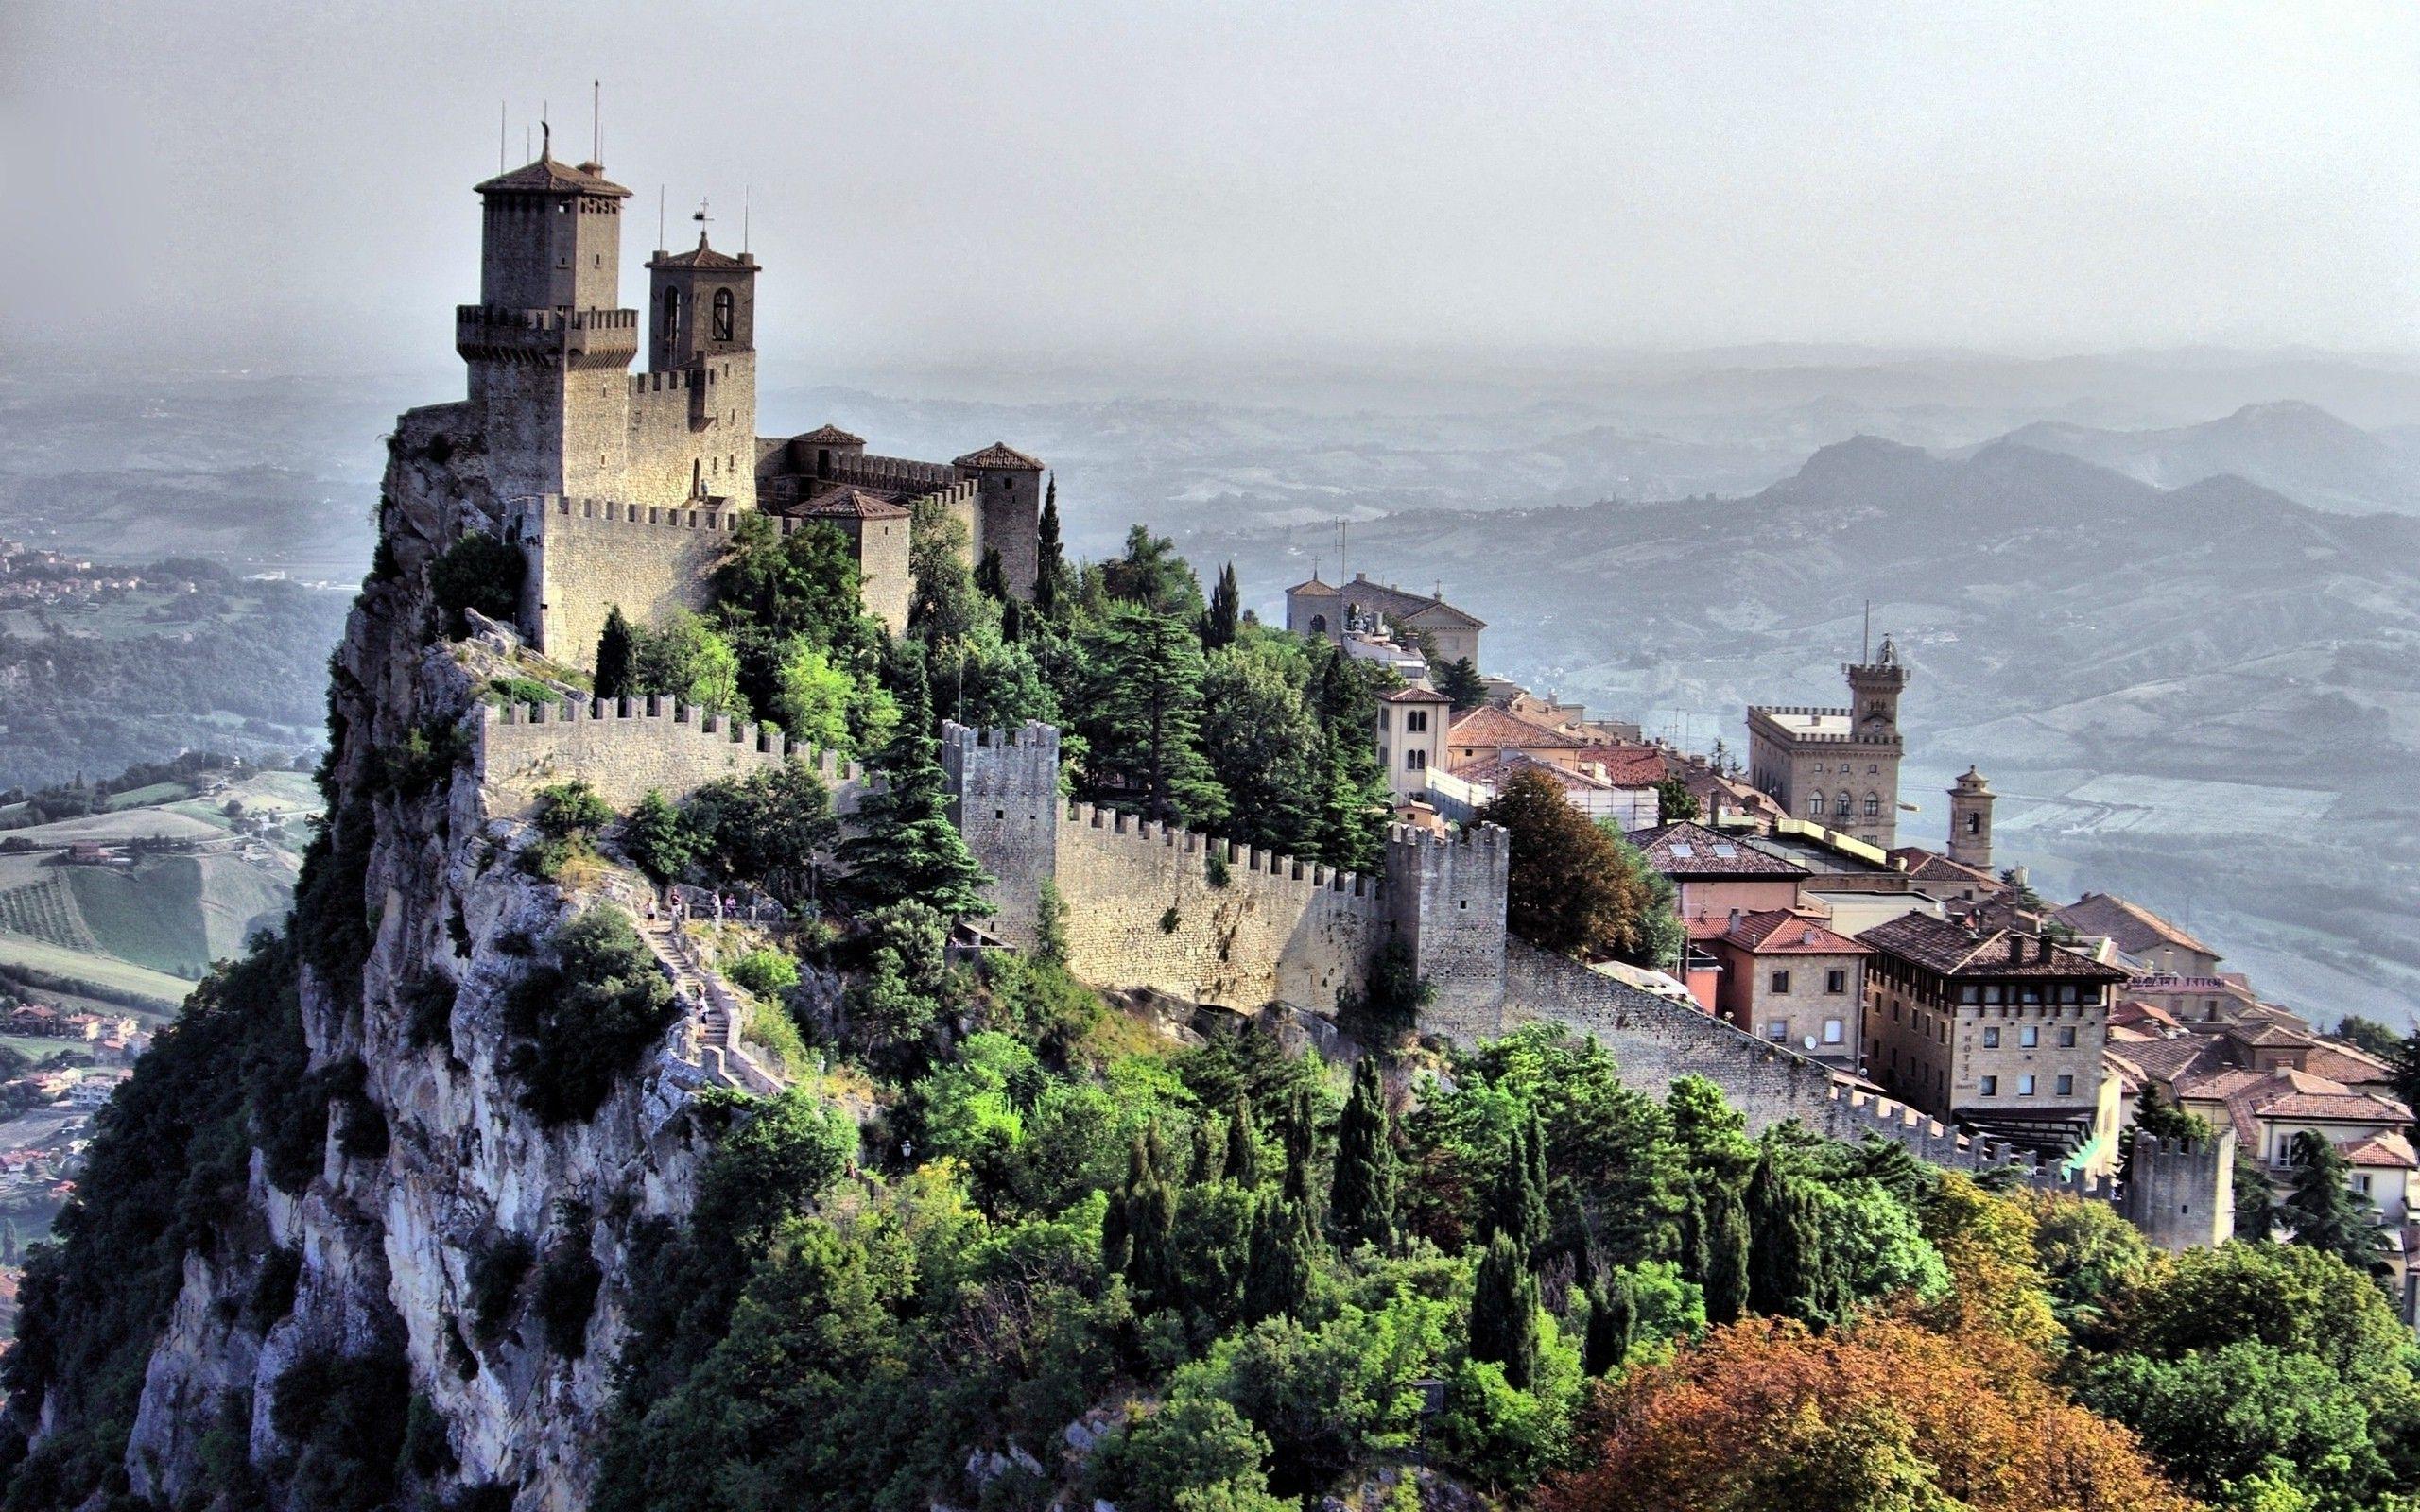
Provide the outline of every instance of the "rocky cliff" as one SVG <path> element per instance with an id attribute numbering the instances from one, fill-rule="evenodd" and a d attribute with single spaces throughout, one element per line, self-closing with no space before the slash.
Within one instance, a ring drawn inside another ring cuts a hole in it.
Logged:
<path id="1" fill-rule="evenodd" d="M 302 1091 L 326 1120 L 317 1160 L 281 1173 L 255 1133 L 241 1200 L 224 1207 L 184 1256 L 181 1286 L 148 1361 L 124 1456 L 128 1489 L 172 1504 L 223 1488 L 234 1469 L 276 1503 L 323 1505 L 353 1500 L 305 1483 L 351 1462 L 314 1453 L 314 1441 L 369 1435 L 371 1447 L 350 1452 L 375 1472 L 383 1435 L 407 1484 L 459 1504 L 567 1509 L 584 1504 L 644 1220 L 686 1211 L 705 1143 L 693 1112 L 698 1073 L 667 1053 L 648 1056 L 589 1119 L 547 1126 L 517 1101 L 503 1022 L 511 988 L 583 901 L 518 865 L 524 828 L 483 812 L 468 738 L 487 673 L 480 652 L 441 636 L 428 570 L 448 543 L 477 526 L 478 463 L 449 407 L 408 415 L 394 440 L 382 503 L 382 561 L 361 594 L 331 670 L 330 824 L 298 903 L 293 987 L 308 1058 Z"/>

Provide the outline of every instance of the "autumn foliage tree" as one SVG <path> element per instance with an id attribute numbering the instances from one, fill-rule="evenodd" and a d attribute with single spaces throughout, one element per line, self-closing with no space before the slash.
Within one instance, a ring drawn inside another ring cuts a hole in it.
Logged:
<path id="1" fill-rule="evenodd" d="M 2129 1431 L 2076 1406 L 2044 1378 L 2040 1355 L 1998 1332 L 1944 1334 L 1908 1319 L 1885 1317 L 1817 1336 L 1796 1322 L 1754 1317 L 1720 1329 L 1663 1365 L 1635 1366 L 1605 1392 L 1579 1446 L 1576 1467 L 1541 1487 L 1542 1512 L 2185 1512 L 2195 1504 L 2167 1485 Z"/>

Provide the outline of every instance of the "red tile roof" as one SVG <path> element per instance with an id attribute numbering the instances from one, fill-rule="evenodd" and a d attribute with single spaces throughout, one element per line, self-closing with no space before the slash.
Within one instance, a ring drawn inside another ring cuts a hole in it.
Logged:
<path id="1" fill-rule="evenodd" d="M 863 490 L 843 487 L 831 490 L 788 507 L 786 512 L 795 517 L 875 519 L 909 517 L 911 510 L 893 500 Z"/>
<path id="2" fill-rule="evenodd" d="M 2402 1134 L 2384 1131 L 2339 1147 L 2355 1167 L 2420 1169 L 2420 1157 Z"/>
<path id="3" fill-rule="evenodd" d="M 1572 771 L 1515 750 L 1508 753 L 1492 753 L 1469 758 L 1451 766 L 1452 775 L 1463 781 L 1501 790 L 1513 777 L 1525 772 L 1536 772 L 1567 792 L 1606 792 L 1616 786 L 1582 773 Z"/>
<path id="4" fill-rule="evenodd" d="M 827 423 L 815 430 L 794 438 L 799 442 L 821 445 L 851 445 L 861 446 L 866 444 L 865 439 L 833 424 Z"/>
<path id="5" fill-rule="evenodd" d="M 1631 834 L 1630 841 L 1644 852 L 1650 864 L 1665 875 L 1679 879 L 1738 877 L 1790 879 L 1810 875 L 1803 868 L 1731 835 L 1692 821 L 1677 821 Z"/>
<path id="6" fill-rule="evenodd" d="M 955 458 L 953 465 L 962 469 L 1010 470 L 1042 472 L 1045 466 L 1041 461 L 996 440 L 992 445 Z"/>
<path id="7" fill-rule="evenodd" d="M 627 198 L 632 192 L 602 178 L 600 165 L 586 163 L 576 167 L 542 155 L 542 159 L 477 184 L 475 192 L 485 194 L 494 192 L 578 193 Z"/>
<path id="8" fill-rule="evenodd" d="M 1455 719 L 1448 730 L 1447 745 L 1489 747 L 1573 749 L 1590 745 L 1589 741 L 1485 703 Z"/>
<path id="9" fill-rule="evenodd" d="M 1772 910 L 1745 916 L 1728 929 L 1723 938 L 1757 954 L 1869 954 L 1871 949 L 1826 927 L 1820 919 L 1789 910 Z"/>
<path id="10" fill-rule="evenodd" d="M 2054 911 L 2053 918 L 2084 935 L 2108 936 L 2121 951 L 2136 955 L 2164 944 L 2216 957 L 2219 954 L 2194 936 L 2144 907 L 2111 894 L 2087 892 L 2078 902 Z"/>
<path id="11" fill-rule="evenodd" d="M 701 232 L 697 248 L 689 251 L 664 255 L 649 261 L 647 265 L 649 268 L 687 267 L 754 272 L 758 270 L 752 259 L 742 259 L 713 249 L 707 243 L 705 232 Z"/>
<path id="12" fill-rule="evenodd" d="M 1945 855 L 1918 847 L 1900 847 L 1888 853 L 1913 880 L 1939 882 L 1981 887 L 1993 893 L 2004 891 L 2007 885 L 1987 871 L 1954 861 Z"/>
<path id="13" fill-rule="evenodd" d="M 1404 687 L 1388 691 L 1380 696 L 1381 701 L 1392 703 L 1420 703 L 1424 704 L 1451 703 L 1451 698 L 1433 688 L 1416 684 L 1410 684 Z"/>

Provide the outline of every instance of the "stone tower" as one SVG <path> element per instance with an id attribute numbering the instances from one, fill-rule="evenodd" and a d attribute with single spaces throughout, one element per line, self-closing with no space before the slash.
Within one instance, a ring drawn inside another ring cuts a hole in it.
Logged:
<path id="1" fill-rule="evenodd" d="M 1873 662 L 1846 665 L 1844 669 L 1852 696 L 1853 731 L 1858 740 L 1875 744 L 1898 741 L 1900 733 L 1897 718 L 1899 698 L 1908 682 L 1909 669 L 1899 662 L 1893 640 L 1886 635 Z"/>
<path id="2" fill-rule="evenodd" d="M 977 484 L 972 545 L 977 564 L 987 551 L 998 551 L 1006 585 L 1018 598 L 1030 600 L 1038 566 L 1038 536 L 1044 466 L 1040 461 L 999 441 L 956 459 L 953 466 Z"/>
<path id="3" fill-rule="evenodd" d="M 756 353 L 753 342 L 753 291 L 759 266 L 752 254 L 735 256 L 714 249 L 702 228 L 696 248 L 677 254 L 658 249 L 648 263 L 648 375 L 633 392 L 630 489 L 637 498 L 677 497 L 723 500 L 744 507 L 755 504 Z"/>
<path id="4" fill-rule="evenodd" d="M 627 369 L 637 353 L 638 312 L 618 307 L 620 214 L 630 191 L 604 179 L 600 164 L 565 165 L 547 151 L 538 161 L 477 185 L 484 208 L 479 303 L 457 307 L 457 349 L 469 366 L 469 396 L 484 422 L 493 488 L 501 500 L 531 495 L 601 495 L 613 491 L 626 464 Z"/>
<path id="5" fill-rule="evenodd" d="M 1949 788 L 1949 822 L 1948 855 L 1952 861 L 1989 872 L 1992 861 L 1992 826 L 1996 794 L 1989 788 L 1987 781 L 1973 765 Z"/>
<path id="6" fill-rule="evenodd" d="M 1775 799 L 1790 816 L 1812 822 L 1887 852 L 1897 846 L 1898 778 L 1905 747 L 1896 715 L 1910 674 L 1888 636 L 1871 660 L 1843 666 L 1850 693 L 1848 707 L 1757 706 L 1749 710 L 1751 779 L 1758 788 Z"/>

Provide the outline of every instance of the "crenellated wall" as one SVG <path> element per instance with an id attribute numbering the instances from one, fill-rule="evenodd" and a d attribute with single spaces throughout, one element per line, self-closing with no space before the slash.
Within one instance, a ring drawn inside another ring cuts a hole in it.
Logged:
<path id="1" fill-rule="evenodd" d="M 610 610 L 617 604 L 635 625 L 658 623 L 677 610 L 707 607 L 712 571 L 729 550 L 739 512 L 724 501 L 696 501 L 681 506 L 646 506 L 598 498 L 543 497 L 515 507 L 510 531 L 529 561 L 521 624 L 536 648 L 558 661 L 582 667 L 594 666 L 597 642 Z"/>
<path id="2" fill-rule="evenodd" d="M 675 802 L 712 782 L 778 767 L 794 757 L 814 768 L 833 793 L 836 810 L 851 813 L 866 781 L 858 765 L 805 747 L 791 747 L 780 732 L 651 696 L 608 702 L 570 700 L 561 704 L 487 705 L 480 712 L 475 762 L 483 802 L 491 815 L 518 816 L 528 812 L 539 789 L 578 777 L 614 809 L 627 812 L 651 790 Z"/>
<path id="3" fill-rule="evenodd" d="M 1423 1026 L 1467 1043 L 1500 1033 L 1507 993 L 1507 913 L 1511 844 L 1508 832 L 1495 825 L 1464 826 L 1443 834 L 1400 823 L 1390 828 L 1386 866 L 1391 918 L 1396 938 L 1410 950 L 1415 971 L 1435 993 L 1423 1017 Z"/>
<path id="4" fill-rule="evenodd" d="M 985 926 L 999 938 L 1024 950 L 1034 946 L 1041 885 L 1053 878 L 1057 853 L 1057 833 L 1064 805 L 1060 787 L 1060 734 L 1056 728 L 1035 720 L 1016 730 L 978 730 L 945 721 L 940 755 L 949 783 L 951 818 L 994 880 L 985 894 L 997 911 Z"/>

